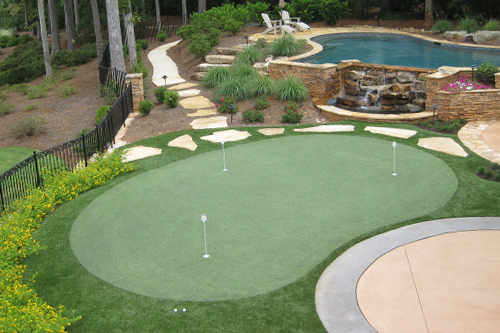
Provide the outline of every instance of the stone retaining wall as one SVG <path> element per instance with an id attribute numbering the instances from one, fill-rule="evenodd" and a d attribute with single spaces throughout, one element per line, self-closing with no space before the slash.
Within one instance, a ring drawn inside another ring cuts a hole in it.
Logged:
<path id="1" fill-rule="evenodd" d="M 138 107 L 140 102 L 144 100 L 144 95 L 143 78 L 142 73 L 134 73 L 130 74 L 127 74 L 125 78 L 127 84 L 132 84 L 133 107 L 133 112 L 138 112 Z"/>

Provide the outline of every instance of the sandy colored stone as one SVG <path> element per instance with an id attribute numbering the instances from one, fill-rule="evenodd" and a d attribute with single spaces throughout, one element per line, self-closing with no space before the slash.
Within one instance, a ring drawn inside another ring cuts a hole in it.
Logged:
<path id="1" fill-rule="evenodd" d="M 220 142 L 223 140 L 226 142 L 243 140 L 251 136 L 250 132 L 245 131 L 231 130 L 225 130 L 227 131 L 222 131 L 214 132 L 213 135 L 205 136 L 201 137 L 202 140 L 210 141 L 215 143 Z"/>
<path id="2" fill-rule="evenodd" d="M 165 79 L 163 79 L 163 75 L 167 75 L 166 85 L 168 85 L 181 83 L 186 81 L 179 75 L 177 66 L 173 60 L 168 56 L 167 57 L 166 51 L 170 48 L 178 44 L 182 39 L 177 40 L 177 41 L 162 45 L 148 53 L 148 58 L 153 66 L 153 70 L 152 81 L 156 86 L 165 86 Z"/>
<path id="3" fill-rule="evenodd" d="M 449 154 L 462 157 L 467 157 L 468 155 L 462 147 L 451 138 L 433 137 L 429 138 L 423 138 L 419 139 L 418 146 L 433 150 L 440 151 Z"/>
<path id="4" fill-rule="evenodd" d="M 354 126 L 352 125 L 320 125 L 318 126 L 298 129 L 294 129 L 295 132 L 320 132 L 324 133 L 337 132 L 349 132 L 354 131 Z"/>
<path id="5" fill-rule="evenodd" d="M 197 89 L 187 89 L 189 90 L 185 90 L 179 91 L 179 96 L 182 97 L 190 97 L 199 95 L 201 91 Z"/>
<path id="6" fill-rule="evenodd" d="M 381 134 L 395 137 L 407 139 L 417 134 L 417 131 L 401 129 L 396 128 L 380 127 L 367 126 L 364 131 L 368 131 L 372 133 Z"/>
<path id="7" fill-rule="evenodd" d="M 258 132 L 262 134 L 267 136 L 276 135 L 280 135 L 284 133 L 284 128 L 265 128 L 263 129 L 259 129 Z"/>
<path id="8" fill-rule="evenodd" d="M 227 117 L 223 116 L 218 116 L 220 117 L 202 118 L 196 119 L 191 122 L 190 125 L 194 129 L 204 129 L 217 128 L 221 128 L 228 127 L 227 122 Z"/>
<path id="9" fill-rule="evenodd" d="M 500 152 L 500 121 L 498 121 L 494 123 L 485 128 L 483 132 L 482 131 L 482 136 L 487 145 L 494 149 L 495 150 Z"/>
<path id="10" fill-rule="evenodd" d="M 188 109 L 198 109 L 214 107 L 214 104 L 207 98 L 202 96 L 198 96 L 196 97 L 192 97 L 180 100 L 179 102 L 183 108 Z"/>
<path id="11" fill-rule="evenodd" d="M 196 83 L 183 83 L 181 84 L 175 85 L 168 88 L 170 90 L 182 90 L 192 88 L 198 86 L 198 84 Z"/>
<path id="12" fill-rule="evenodd" d="M 217 109 L 201 109 L 194 113 L 188 114 L 186 115 L 189 117 L 199 117 L 213 115 L 218 114 L 218 113 Z"/>
<path id="13" fill-rule="evenodd" d="M 130 148 L 124 150 L 124 153 L 122 158 L 124 162 L 128 162 L 144 158 L 161 154 L 162 150 L 162 149 L 143 146 L 139 146 Z"/>
<path id="14" fill-rule="evenodd" d="M 193 140 L 191 136 L 187 134 L 185 134 L 169 142 L 168 145 L 170 147 L 184 148 L 189 150 L 194 151 L 197 149 L 197 145 Z"/>

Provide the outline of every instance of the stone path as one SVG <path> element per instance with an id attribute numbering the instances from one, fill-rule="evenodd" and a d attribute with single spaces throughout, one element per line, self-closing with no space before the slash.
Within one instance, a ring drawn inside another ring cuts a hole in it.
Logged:
<path id="1" fill-rule="evenodd" d="M 492 136 L 488 136 L 488 132 L 486 130 L 490 125 L 494 125 L 496 127 L 497 120 L 493 120 L 489 121 L 475 121 L 469 122 L 458 132 L 458 136 L 462 143 L 475 153 L 482 157 L 495 163 L 500 163 L 500 149 L 496 150 L 490 145 L 496 146 L 500 146 L 500 140 Z M 485 133 L 491 145 L 487 143 L 483 137 L 483 133 Z"/>

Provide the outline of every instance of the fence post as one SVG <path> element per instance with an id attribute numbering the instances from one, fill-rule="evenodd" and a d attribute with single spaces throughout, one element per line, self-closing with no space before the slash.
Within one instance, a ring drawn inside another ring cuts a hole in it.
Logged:
<path id="1" fill-rule="evenodd" d="M 115 136 L 113 120 L 113 112 L 109 112 L 109 123 L 111 128 L 111 132 L 110 134 L 112 137 L 112 148 L 115 144 Z"/>
<path id="2" fill-rule="evenodd" d="M 101 143 L 100 135 L 101 131 L 101 128 L 98 127 L 98 125 L 96 125 L 96 132 L 97 142 L 98 152 L 101 153 L 103 149 L 102 150 Z"/>
<path id="3" fill-rule="evenodd" d="M 2 186 L 3 183 L 1 179 L 0 181 L 0 196 L 2 208 L 2 212 L 3 211 L 5 210 L 4 198 Z"/>
<path id="4" fill-rule="evenodd" d="M 39 187 L 41 182 L 40 177 L 38 164 L 37 157 L 37 153 L 35 150 L 33 154 L 34 158 L 35 165 L 37 180 L 37 187 Z"/>
<path id="5" fill-rule="evenodd" d="M 87 156 L 85 140 L 85 136 L 86 135 L 82 134 L 82 144 L 84 157 L 84 161 L 85 167 L 89 166 L 87 164 Z"/>

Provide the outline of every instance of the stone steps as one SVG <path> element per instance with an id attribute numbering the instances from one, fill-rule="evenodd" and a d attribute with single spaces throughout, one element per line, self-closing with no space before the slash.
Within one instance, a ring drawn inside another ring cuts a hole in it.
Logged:
<path id="1" fill-rule="evenodd" d="M 235 56 L 233 55 L 221 55 L 217 54 L 219 55 L 206 55 L 205 58 L 205 62 L 209 64 L 232 64 L 235 58 Z"/>

